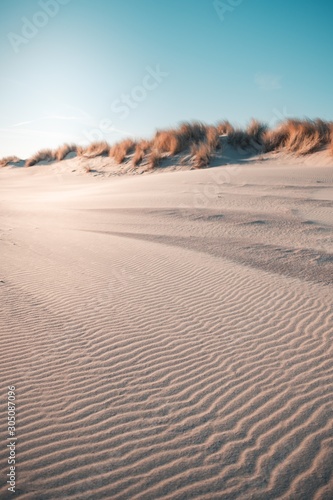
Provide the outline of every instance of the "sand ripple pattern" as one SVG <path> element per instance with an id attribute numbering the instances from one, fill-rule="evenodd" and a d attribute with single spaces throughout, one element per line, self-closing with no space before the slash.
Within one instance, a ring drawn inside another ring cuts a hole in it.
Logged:
<path id="1" fill-rule="evenodd" d="M 1 253 L 8 263 L 0 289 L 0 312 L 6 323 L 2 325 L 1 371 L 3 383 L 17 385 L 18 409 L 19 499 L 44 499 L 194 499 L 330 499 L 333 493 L 332 461 L 333 457 L 332 407 L 333 381 L 332 341 L 333 325 L 332 288 L 254 269 L 214 256 L 175 246 L 104 233 L 92 233 L 73 231 L 49 232 L 36 257 L 37 246 L 23 247 L 27 259 L 23 268 L 18 257 L 21 249 L 4 242 Z M 1 498 L 7 498 L 6 487 L 2 485 Z M 6 463 L 1 447 L 1 464 Z"/>

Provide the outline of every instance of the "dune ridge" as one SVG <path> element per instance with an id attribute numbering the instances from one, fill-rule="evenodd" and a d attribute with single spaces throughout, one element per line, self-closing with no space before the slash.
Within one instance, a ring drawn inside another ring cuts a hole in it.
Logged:
<path id="1" fill-rule="evenodd" d="M 333 156 L 333 122 L 320 119 L 302 119 L 290 118 L 280 123 L 274 128 L 270 128 L 265 124 L 253 118 L 245 128 L 236 127 L 227 120 L 220 121 L 215 125 L 208 125 L 198 121 L 180 123 L 179 128 L 174 128 L 156 131 L 155 135 L 149 140 L 128 138 L 111 145 L 106 141 L 97 141 L 85 146 L 65 143 L 54 150 L 48 148 L 40 150 L 24 161 L 14 156 L 7 157 L 0 159 L 0 167 L 23 164 L 28 167 L 40 164 L 58 162 L 70 157 L 77 156 L 87 160 L 99 157 L 109 157 L 109 163 L 118 167 L 124 164 L 131 166 L 134 170 L 143 167 L 143 171 L 149 172 L 162 166 L 170 159 L 183 165 L 187 164 L 195 168 L 203 168 L 210 165 L 219 150 L 224 156 L 224 146 L 229 143 L 233 148 L 247 151 L 249 155 L 281 151 L 299 156 L 303 156 L 322 150 L 326 150 Z M 88 173 L 93 170 L 87 163 L 84 170 Z"/>
<path id="2" fill-rule="evenodd" d="M 95 181 L 89 176 L 80 177 L 50 169 L 0 169 L 1 271 L 0 300 L 2 343 L 0 373 L 4 384 L 17 386 L 18 414 L 18 465 L 17 492 L 23 500 L 64 498 L 73 499 L 227 499 L 330 499 L 333 491 L 332 457 L 333 444 L 332 411 L 333 387 L 332 337 L 333 329 L 332 286 L 333 267 L 332 210 L 333 179 L 332 166 L 320 152 L 314 165 L 279 158 L 240 165 L 225 183 L 225 167 L 166 173 L 162 176 L 126 176 Z M 6 473 L 5 450 L 0 447 L 1 478 Z M 1 481 L 0 496 L 6 498 L 6 485 Z"/>

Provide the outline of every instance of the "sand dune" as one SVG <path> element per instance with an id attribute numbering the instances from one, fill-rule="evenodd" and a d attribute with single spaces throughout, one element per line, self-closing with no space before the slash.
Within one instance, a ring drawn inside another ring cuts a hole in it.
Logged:
<path id="1" fill-rule="evenodd" d="M 0 170 L 1 323 L 2 343 L 0 371 L 3 389 L 15 384 L 17 395 L 17 492 L 22 499 L 195 499 L 331 499 L 333 495 L 333 432 L 332 423 L 333 377 L 332 344 L 333 322 L 332 294 L 333 278 L 333 162 L 320 153 L 305 160 L 291 160 L 282 155 L 244 164 L 240 163 L 226 175 L 226 166 L 209 169 L 107 179 L 86 175 L 82 177 L 60 167 Z M 7 450 L 1 445 L 1 498 L 10 498 L 5 481 L 7 470 Z"/>

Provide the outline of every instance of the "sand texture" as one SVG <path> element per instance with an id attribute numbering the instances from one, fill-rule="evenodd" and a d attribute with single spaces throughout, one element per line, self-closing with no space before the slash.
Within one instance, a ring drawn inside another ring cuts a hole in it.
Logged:
<path id="1" fill-rule="evenodd" d="M 314 161 L 281 157 L 216 168 L 146 175 L 103 178 L 69 172 L 57 166 L 0 170 L 0 235 L 1 393 L 6 394 L 8 384 L 17 386 L 17 497 L 23 500 L 74 499 L 151 500 L 159 499 L 250 500 L 328 500 L 333 498 L 333 346 L 333 163 L 318 154 Z M 12 498 L 4 479 L 7 473 L 6 420 L 2 418 L 0 499 Z M 6 400 L 1 398 L 1 415 L 6 416 Z"/>

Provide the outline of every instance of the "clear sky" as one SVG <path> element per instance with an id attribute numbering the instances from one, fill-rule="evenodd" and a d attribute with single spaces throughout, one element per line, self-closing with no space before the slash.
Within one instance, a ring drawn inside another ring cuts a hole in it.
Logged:
<path id="1" fill-rule="evenodd" d="M 156 128 L 174 126 L 181 121 L 195 119 L 211 123 L 226 118 L 243 126 L 252 116 L 271 124 L 288 116 L 333 119 L 333 63 L 333 0 L 145 0 L 0 0 L 0 155 L 15 154 L 25 157 L 43 147 L 55 147 L 64 142 L 86 143 L 99 139 L 113 142 L 125 136 L 148 137 Z"/>

